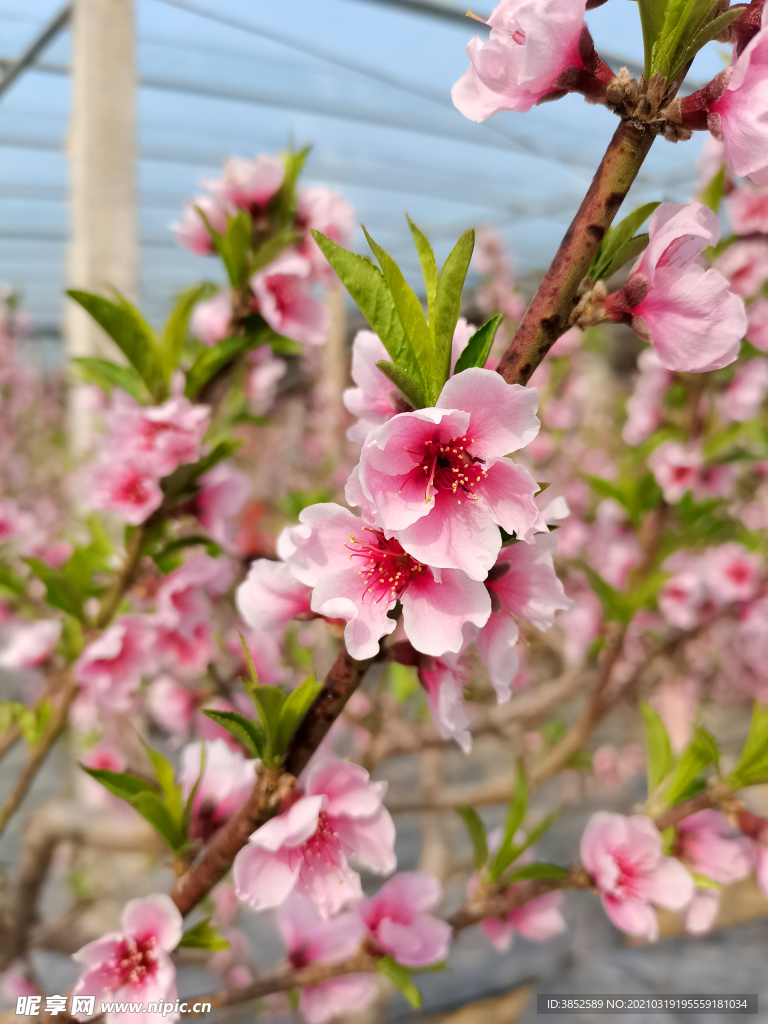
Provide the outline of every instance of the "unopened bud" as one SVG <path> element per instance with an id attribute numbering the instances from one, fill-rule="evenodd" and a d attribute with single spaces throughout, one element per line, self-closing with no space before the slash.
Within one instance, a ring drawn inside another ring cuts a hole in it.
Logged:
<path id="1" fill-rule="evenodd" d="M 623 287 L 623 292 L 627 306 L 631 309 L 639 305 L 647 295 L 649 285 L 648 278 L 642 274 L 632 274 Z"/>

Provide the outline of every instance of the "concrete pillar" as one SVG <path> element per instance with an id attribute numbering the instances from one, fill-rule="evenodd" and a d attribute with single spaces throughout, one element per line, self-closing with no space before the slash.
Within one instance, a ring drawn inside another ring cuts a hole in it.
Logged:
<path id="1" fill-rule="evenodd" d="M 71 117 L 67 142 L 69 171 L 71 238 L 67 264 L 68 286 L 105 294 L 113 286 L 134 301 L 138 298 L 138 260 L 136 60 L 135 0 L 72 0 Z M 78 305 L 68 300 L 64 324 L 67 355 L 120 358 L 115 346 Z M 90 429 L 83 388 L 73 388 L 70 409 L 70 434 L 73 450 L 82 452 L 87 445 Z"/>

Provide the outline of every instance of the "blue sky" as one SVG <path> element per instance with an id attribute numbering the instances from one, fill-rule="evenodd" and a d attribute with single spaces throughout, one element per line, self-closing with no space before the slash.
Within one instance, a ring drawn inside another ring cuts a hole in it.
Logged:
<path id="1" fill-rule="evenodd" d="M 450 87 L 468 65 L 463 48 L 475 32 L 472 21 L 457 24 L 364 0 L 178 0 L 185 5 L 245 23 L 250 31 L 217 23 L 165 0 L 137 0 L 140 87 L 139 120 L 143 305 L 152 319 L 160 319 L 176 293 L 198 278 L 214 276 L 214 264 L 175 248 L 169 226 L 201 176 L 213 176 L 226 153 L 246 156 L 308 141 L 315 145 L 303 180 L 343 190 L 370 231 L 415 277 L 416 267 L 403 214 L 406 210 L 433 238 L 439 258 L 466 226 L 495 224 L 508 242 L 520 271 L 546 265 L 584 192 L 615 125 L 613 114 L 573 96 L 522 115 L 502 114 L 479 126 L 467 121 L 450 106 Z M 28 72 L 0 101 L 0 280 L 22 288 L 36 323 L 52 330 L 60 322 L 67 232 L 66 161 L 60 149 L 67 129 L 69 37 L 65 32 L 41 59 L 53 69 Z M 657 140 L 629 203 L 652 199 L 687 200 L 703 137 L 682 145 Z M 587 16 L 598 48 L 639 60 L 643 53 L 635 2 L 612 0 Z M 15 56 L 61 4 L 55 0 L 0 0 L 1 57 Z M 697 58 L 689 77 L 704 80 L 724 66 L 716 43 Z M 484 2 L 476 12 L 487 15 L 491 3 Z M 282 37 L 289 45 L 266 37 L 264 32 Z M 361 232 L 354 245 L 364 248 Z"/>

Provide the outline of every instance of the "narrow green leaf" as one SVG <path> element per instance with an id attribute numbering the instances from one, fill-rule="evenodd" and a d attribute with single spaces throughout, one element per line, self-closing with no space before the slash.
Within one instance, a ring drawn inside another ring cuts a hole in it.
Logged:
<path id="1" fill-rule="evenodd" d="M 559 816 L 559 811 L 553 811 L 548 815 L 537 825 L 529 831 L 524 842 L 516 848 L 515 859 L 519 858 L 522 854 L 537 842 L 544 835 Z"/>
<path id="2" fill-rule="evenodd" d="M 755 700 L 748 734 L 737 763 L 726 781 L 735 789 L 768 781 L 768 709 Z"/>
<path id="3" fill-rule="evenodd" d="M 175 771 L 171 762 L 159 751 L 152 748 L 142 738 L 142 744 L 153 766 L 158 783 L 163 794 L 168 798 L 174 794 L 175 788 Z"/>
<path id="4" fill-rule="evenodd" d="M 634 610 L 627 596 L 616 591 L 604 578 L 583 562 L 579 562 L 579 567 L 586 576 L 591 588 L 600 600 L 607 615 L 625 625 L 630 622 Z"/>
<path id="5" fill-rule="evenodd" d="M 671 769 L 673 761 L 672 749 L 667 731 L 662 720 L 656 711 L 646 701 L 640 700 L 639 707 L 643 720 L 647 753 L 648 775 L 648 789 L 651 794 L 666 777 Z"/>
<path id="6" fill-rule="evenodd" d="M 74 301 L 78 302 L 114 341 L 152 393 L 164 378 L 159 349 L 155 334 L 137 310 L 121 296 L 114 302 L 95 294 L 79 290 L 71 289 L 66 292 Z"/>
<path id="7" fill-rule="evenodd" d="M 189 321 L 194 308 L 198 303 L 212 297 L 217 291 L 216 286 L 206 282 L 194 286 L 181 294 L 165 324 L 160 344 L 162 360 L 167 380 L 180 363 L 187 334 Z"/>
<path id="8" fill-rule="evenodd" d="M 292 227 L 295 221 L 297 210 L 296 182 L 312 147 L 306 146 L 301 151 L 284 154 L 282 158 L 285 166 L 285 175 L 280 188 L 270 200 L 268 206 L 271 221 L 284 227 Z"/>
<path id="9" fill-rule="evenodd" d="M 264 339 L 259 335 L 245 334 L 224 339 L 201 353 L 186 373 L 185 394 L 188 398 L 194 398 L 204 386 L 225 366 L 237 356 L 258 346 Z"/>
<path id="10" fill-rule="evenodd" d="M 504 318 L 504 314 L 495 314 L 486 321 L 470 338 L 466 346 L 457 360 L 454 370 L 454 375 L 468 368 L 484 366 L 492 347 L 497 330 Z"/>
<path id="11" fill-rule="evenodd" d="M 183 932 L 177 948 L 183 947 L 190 948 L 199 948 L 211 950 L 225 950 L 230 948 L 230 942 L 219 934 L 216 928 L 210 925 L 211 917 L 207 918 Z"/>
<path id="12" fill-rule="evenodd" d="M 151 400 L 151 396 L 145 384 L 134 368 L 129 366 L 121 366 L 108 360 L 94 357 L 78 357 L 70 360 L 69 365 L 77 378 L 86 383 L 93 384 L 99 387 L 107 394 L 111 394 L 114 387 L 119 387 L 141 404 L 146 406 Z"/>
<path id="13" fill-rule="evenodd" d="M 651 69 L 653 48 L 661 32 L 664 21 L 665 0 L 638 0 L 643 38 L 645 56 L 644 73 L 646 80 L 650 80 L 652 73 Z"/>
<path id="14" fill-rule="evenodd" d="M 23 580 L 14 573 L 8 567 L 0 565 L 0 590 L 4 591 L 15 596 L 19 596 L 25 593 L 26 586 Z"/>
<path id="15" fill-rule="evenodd" d="M 373 330 L 379 337 L 393 361 L 400 365 L 406 365 L 414 357 L 402 323 L 398 315 L 393 298 L 383 274 L 369 259 L 346 250 L 319 232 L 312 230 L 312 234 L 324 254 Z"/>
<path id="16" fill-rule="evenodd" d="M 700 197 L 701 202 L 711 208 L 717 214 L 724 195 L 725 181 L 725 163 L 723 163 L 704 189 Z"/>
<path id="17" fill-rule="evenodd" d="M 484 868 L 488 861 L 489 853 L 485 828 L 477 812 L 472 808 L 466 805 L 459 805 L 456 809 L 464 822 L 471 840 L 473 848 L 475 869 L 478 873 Z"/>
<path id="18" fill-rule="evenodd" d="M 141 793 L 151 793 L 156 795 L 154 788 L 145 780 L 131 774 L 114 772 L 110 770 L 90 768 L 80 764 L 82 769 L 114 795 L 130 803 L 135 796 Z"/>
<path id="19" fill-rule="evenodd" d="M 194 807 L 195 800 L 204 775 L 207 756 L 207 751 L 206 744 L 202 742 L 201 746 L 200 767 L 197 777 L 184 805 L 181 818 L 181 832 L 186 840 L 189 835 L 189 829 Z"/>
<path id="20" fill-rule="evenodd" d="M 259 685 L 258 675 L 247 643 L 242 633 L 238 629 L 238 634 L 240 639 L 246 665 L 248 669 L 250 683 L 253 688 Z"/>
<path id="21" fill-rule="evenodd" d="M 283 707 L 279 725 L 276 754 L 281 756 L 285 751 L 294 733 L 322 688 L 322 683 L 315 680 L 315 675 L 311 675 L 289 694 Z"/>
<path id="22" fill-rule="evenodd" d="M 429 241 L 422 231 L 414 223 L 406 213 L 406 216 L 417 251 L 424 279 L 428 310 L 428 323 L 434 340 L 434 316 L 435 302 L 438 280 L 438 274 L 436 262 L 433 250 Z"/>
<path id="23" fill-rule="evenodd" d="M 413 1007 L 417 1008 L 421 1007 L 421 994 L 411 980 L 409 970 L 395 961 L 393 957 L 380 957 L 376 965 L 377 971 L 389 979 L 407 999 Z"/>
<path id="24" fill-rule="evenodd" d="M 178 825 L 172 816 L 169 809 L 158 794 L 153 791 L 144 791 L 136 794 L 128 801 L 135 810 L 148 821 L 173 852 L 179 852 L 185 843 Z"/>
<path id="25" fill-rule="evenodd" d="M 612 258 L 601 276 L 605 279 L 608 279 L 622 267 L 629 263 L 634 261 L 645 249 L 649 242 L 649 233 L 642 233 L 634 236 L 617 248 L 614 253 Z"/>
<path id="26" fill-rule="evenodd" d="M 287 230 L 279 232 L 268 239 L 253 253 L 249 268 L 249 273 L 253 274 L 262 270 L 277 259 L 287 247 L 301 241 L 304 233 L 294 230 Z"/>
<path id="27" fill-rule="evenodd" d="M 716 881 L 701 873 L 691 871 L 691 874 L 696 884 L 696 889 L 707 890 L 722 891 L 726 888 L 723 884 Z"/>
<path id="28" fill-rule="evenodd" d="M 225 235 L 213 239 L 214 243 L 225 266 L 230 283 L 234 289 L 242 286 L 248 266 L 248 255 L 251 242 L 252 230 L 252 223 L 249 214 L 243 210 L 239 210 L 236 214 L 227 216 L 227 229 Z"/>
<path id="29" fill-rule="evenodd" d="M 510 884 L 514 882 L 532 879 L 558 879 L 567 877 L 570 872 L 555 864 L 541 862 L 524 866 L 515 870 L 507 877 Z"/>
<path id="30" fill-rule="evenodd" d="M 259 712 L 266 739 L 265 744 L 265 760 L 270 760 L 278 756 L 282 753 L 279 749 L 280 724 L 284 706 L 286 702 L 286 694 L 276 686 L 256 685 L 249 688 L 250 694 Z"/>
<path id="31" fill-rule="evenodd" d="M 77 619 L 68 614 L 64 619 L 61 638 L 59 642 L 58 649 L 63 655 L 68 665 L 73 664 L 77 659 L 82 651 L 84 644 L 84 636 L 81 624 Z"/>
<path id="32" fill-rule="evenodd" d="M 379 360 L 376 364 L 377 368 L 394 384 L 401 393 L 406 401 L 415 409 L 422 408 L 428 405 L 428 398 L 419 382 L 404 369 L 386 360 Z"/>
<path id="33" fill-rule="evenodd" d="M 717 764 L 719 757 L 719 750 L 716 740 L 702 728 L 696 727 L 694 738 L 681 755 L 677 766 L 672 776 L 669 786 L 664 795 L 667 803 L 673 805 L 679 802 L 701 771 L 711 764 Z"/>
<path id="34" fill-rule="evenodd" d="M 608 277 L 610 269 L 623 247 L 630 243 L 636 232 L 661 203 L 651 202 L 641 206 L 629 214 L 613 227 L 608 229 L 588 271 L 588 276 L 594 281 Z"/>
<path id="35" fill-rule="evenodd" d="M 490 880 L 495 881 L 514 859 L 518 855 L 515 845 L 515 836 L 524 821 L 528 800 L 528 784 L 522 760 L 518 758 L 516 766 L 515 786 L 506 817 L 502 839 L 490 873 Z"/>
<path id="36" fill-rule="evenodd" d="M 53 569 L 40 559 L 29 557 L 23 559 L 29 566 L 34 574 L 46 586 L 46 593 L 45 600 L 50 606 L 61 610 L 81 621 L 84 617 L 84 602 L 87 595 L 77 588 L 61 569 Z"/>
<path id="37" fill-rule="evenodd" d="M 689 41 L 679 48 L 670 71 L 670 76 L 674 77 L 704 46 L 722 33 L 745 9 L 737 6 L 723 12 L 711 20 L 702 25 L 696 33 L 689 37 Z"/>
<path id="38" fill-rule="evenodd" d="M 395 307 L 408 339 L 414 357 L 413 361 L 394 360 L 398 365 L 404 368 L 413 376 L 423 381 L 432 405 L 439 395 L 434 393 L 434 375 L 435 345 L 420 302 L 392 257 L 374 241 L 363 226 L 366 238 L 380 265 L 394 303 Z"/>
<path id="39" fill-rule="evenodd" d="M 236 712 L 203 709 L 203 714 L 229 732 L 246 748 L 253 757 L 262 759 L 264 754 L 264 732 L 260 724 Z"/>
<path id="40" fill-rule="evenodd" d="M 435 387 L 436 391 L 432 405 L 436 401 L 445 382 L 450 375 L 450 368 L 453 337 L 461 310 L 461 298 L 474 247 L 475 235 L 474 230 L 468 230 L 459 239 L 444 263 L 439 277 L 435 302 L 434 326 L 435 348 Z"/>

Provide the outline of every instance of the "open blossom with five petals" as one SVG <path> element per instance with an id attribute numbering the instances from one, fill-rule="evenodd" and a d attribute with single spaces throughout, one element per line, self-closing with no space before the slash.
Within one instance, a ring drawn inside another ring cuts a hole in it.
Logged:
<path id="1" fill-rule="evenodd" d="M 109 449 L 120 454 L 120 458 L 131 460 L 146 467 L 158 478 L 172 473 L 181 463 L 196 462 L 200 456 L 200 446 L 210 419 L 210 408 L 205 405 L 194 405 L 185 397 L 174 397 L 159 406 L 145 408 L 119 390 L 115 390 L 112 407 L 108 415 Z"/>
<path id="2" fill-rule="evenodd" d="M 723 367 L 736 359 L 746 328 L 746 314 L 742 300 L 731 289 L 728 281 L 716 268 L 705 269 L 700 262 L 702 251 L 719 240 L 720 226 L 715 214 L 701 203 L 695 202 L 687 205 L 661 204 L 650 219 L 649 244 L 632 270 L 624 287 L 606 298 L 605 308 L 611 319 L 628 321 L 639 336 L 654 347 L 663 368 L 679 371 L 702 372 Z"/>
<path id="3" fill-rule="evenodd" d="M 400 963 L 409 967 L 424 967 L 446 958 L 452 935 L 450 924 L 427 913 L 438 905 L 442 897 L 442 890 L 438 881 L 430 875 L 414 871 L 398 874 L 386 883 L 373 898 L 362 900 L 356 907 L 374 943 L 383 954 L 391 956 Z"/>
<path id="4" fill-rule="evenodd" d="M 393 632 L 396 622 L 388 614 L 399 601 L 402 605 L 405 632 L 413 646 L 422 653 L 439 656 L 449 651 L 458 652 L 463 646 L 462 626 L 466 623 L 482 626 L 491 612 L 491 601 L 483 585 L 454 569 L 432 569 L 406 552 L 397 538 L 389 537 L 366 516 L 361 518 L 340 506 L 328 503 L 311 506 L 300 513 L 300 525 L 288 531 L 294 550 L 287 560 L 294 578 L 313 588 L 311 607 L 318 615 L 346 620 L 345 639 L 350 654 L 357 659 L 373 657 L 378 651 L 380 638 Z"/>
<path id="5" fill-rule="evenodd" d="M 234 879 L 238 897 L 258 911 L 282 905 L 294 890 L 312 900 L 325 918 L 333 915 L 350 900 L 363 897 L 359 876 L 348 864 L 349 859 L 378 874 L 388 874 L 396 868 L 394 823 L 383 803 L 387 782 L 373 782 L 363 767 L 332 758 L 318 762 L 311 771 L 302 790 L 297 790 L 285 800 L 281 813 L 256 830 L 250 837 L 248 845 L 238 853 L 234 863 Z"/>
<path id="6" fill-rule="evenodd" d="M 169 954 L 178 944 L 182 934 L 182 917 L 170 897 L 163 893 L 129 901 L 123 910 L 120 931 L 112 932 L 93 942 L 89 943 L 74 954 L 73 959 L 86 968 L 73 990 L 73 995 L 95 995 L 97 1007 L 102 998 L 143 1004 L 143 1010 L 115 1008 L 106 1014 L 107 1024 L 157 1024 L 164 1020 L 177 1020 L 180 1014 L 172 1009 L 166 1016 L 162 1010 L 164 1002 L 174 1004 L 177 998 L 176 971 Z M 159 1004 L 161 1009 L 154 1012 L 147 1009 L 149 1003 Z M 88 1020 L 88 1014 L 76 1015 L 78 1020 Z"/>
<path id="7" fill-rule="evenodd" d="M 533 498 L 538 486 L 528 471 L 504 457 L 530 443 L 539 431 L 537 390 L 506 383 L 497 373 L 481 368 L 470 368 L 448 379 L 434 407 L 399 414 L 369 435 L 362 449 L 359 470 L 359 487 L 380 528 L 396 535 L 404 550 L 418 560 L 433 567 L 462 570 L 473 579 L 483 580 L 495 562 L 502 543 L 498 526 L 528 542 L 536 531 L 547 528 Z M 353 490 L 348 486 L 348 500 L 355 502 Z"/>
<path id="8" fill-rule="evenodd" d="M 358 914 L 348 910 L 329 920 L 324 919 L 312 902 L 295 893 L 277 912 L 276 919 L 278 930 L 287 948 L 287 960 L 296 971 L 316 961 L 332 963 L 348 958 L 356 952 L 365 936 L 365 927 Z M 318 985 L 301 988 L 300 1005 L 301 1013 L 308 1024 L 326 1024 L 338 1015 L 360 1011 L 376 997 L 378 990 L 375 977 L 371 974 L 357 973 L 322 981 Z"/>
<path id="9" fill-rule="evenodd" d="M 313 295 L 312 267 L 310 261 L 294 252 L 287 252 L 254 277 L 251 284 L 258 303 L 258 310 L 273 330 L 297 341 L 312 345 L 320 345 L 325 342 L 329 327 L 329 316 L 326 306 Z"/>
<path id="10" fill-rule="evenodd" d="M 39 667 L 47 661 L 53 652 L 61 635 L 62 625 L 59 620 L 47 619 L 34 622 L 20 622 L 12 627 L 9 641 L 0 652 L 0 668 L 11 669 L 22 669 Z"/>
<path id="11" fill-rule="evenodd" d="M 488 19 L 490 38 L 484 43 L 476 36 L 465 48 L 472 65 L 452 88 L 454 106 L 467 118 L 480 122 L 501 111 L 525 112 L 545 96 L 559 90 L 558 80 L 566 69 L 585 67 L 579 52 L 579 43 L 584 23 L 586 0 L 501 0 Z"/>
<path id="12" fill-rule="evenodd" d="M 663 855 L 661 837 L 652 820 L 641 815 L 625 816 L 608 812 L 597 812 L 589 821 L 581 840 L 582 863 L 600 892 L 606 913 L 613 923 L 623 931 L 655 941 L 658 936 L 658 925 L 654 905 L 680 911 L 692 900 L 695 889 L 694 881 L 687 869 L 677 860 Z"/>

